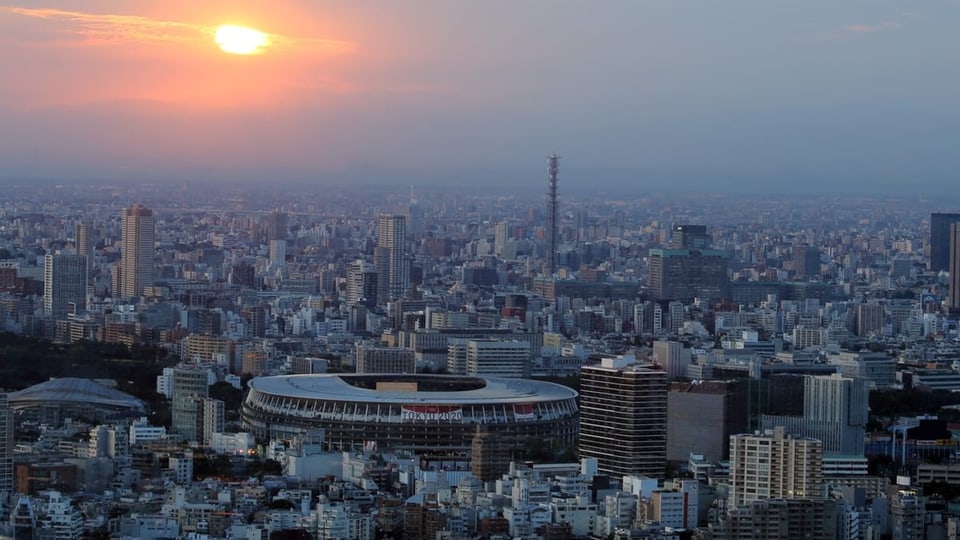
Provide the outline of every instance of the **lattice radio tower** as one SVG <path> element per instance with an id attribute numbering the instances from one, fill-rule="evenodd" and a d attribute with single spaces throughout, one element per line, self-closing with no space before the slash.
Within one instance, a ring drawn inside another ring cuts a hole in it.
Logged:
<path id="1" fill-rule="evenodd" d="M 547 253 L 547 268 L 548 274 L 552 276 L 557 271 L 558 235 L 558 229 L 559 225 L 558 216 L 558 208 L 557 185 L 559 167 L 558 163 L 560 158 L 557 154 L 549 154 L 548 160 L 547 225 L 546 235 Z"/>

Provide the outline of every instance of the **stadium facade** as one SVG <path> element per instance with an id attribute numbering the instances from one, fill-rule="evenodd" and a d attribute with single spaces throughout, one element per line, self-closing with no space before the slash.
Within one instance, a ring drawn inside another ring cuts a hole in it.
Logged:
<path id="1" fill-rule="evenodd" d="M 478 425 L 493 426 L 498 436 L 518 446 L 535 439 L 563 446 L 576 444 L 579 418 L 576 390 L 552 383 L 523 379 L 437 375 L 374 374 L 322 374 L 261 377 L 249 381 L 250 390 L 242 408 L 243 424 L 258 437 L 293 437 L 311 430 L 324 429 L 325 447 L 330 450 L 349 450 L 375 446 L 382 449 L 405 449 L 420 452 L 468 451 Z"/>

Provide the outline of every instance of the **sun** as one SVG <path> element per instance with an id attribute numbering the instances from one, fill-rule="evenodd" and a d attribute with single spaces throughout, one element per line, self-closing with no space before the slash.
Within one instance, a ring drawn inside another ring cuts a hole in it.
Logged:
<path id="1" fill-rule="evenodd" d="M 269 35 L 254 29 L 240 26 L 230 25 L 223 25 L 216 30 L 215 37 L 215 41 L 222 51 L 230 54 L 245 55 L 260 54 L 264 48 L 270 44 Z"/>

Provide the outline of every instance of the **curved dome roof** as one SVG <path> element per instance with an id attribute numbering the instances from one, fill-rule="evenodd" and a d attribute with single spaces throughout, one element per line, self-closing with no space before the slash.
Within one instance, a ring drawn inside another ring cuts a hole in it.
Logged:
<path id="1" fill-rule="evenodd" d="M 119 409 L 145 410 L 145 405 L 141 400 L 123 392 L 105 386 L 90 379 L 68 378 L 53 379 L 9 394 L 8 398 L 11 408 L 42 402 L 52 403 L 84 403 L 100 407 L 109 407 Z"/>

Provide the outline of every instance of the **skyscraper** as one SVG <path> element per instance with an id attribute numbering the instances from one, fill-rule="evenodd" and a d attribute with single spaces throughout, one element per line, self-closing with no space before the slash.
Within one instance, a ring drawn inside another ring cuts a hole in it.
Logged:
<path id="1" fill-rule="evenodd" d="M 557 184 L 559 168 L 558 163 L 560 157 L 555 154 L 551 154 L 548 158 L 548 182 L 547 205 L 546 251 L 546 263 L 545 268 L 548 275 L 552 275 L 556 272 L 557 266 L 558 237 L 559 233 Z"/>
<path id="2" fill-rule="evenodd" d="M 374 254 L 374 264 L 376 268 L 378 282 L 377 301 L 383 303 L 403 296 L 409 287 L 409 266 L 406 253 L 405 232 L 405 217 L 401 215 L 389 215 L 385 214 L 379 216 L 377 242 Z"/>
<path id="3" fill-rule="evenodd" d="M 285 212 L 277 211 L 273 211 L 268 215 L 267 228 L 267 241 L 268 245 L 272 240 L 282 240 L 286 241 L 288 236 L 288 216 Z"/>
<path id="4" fill-rule="evenodd" d="M 346 304 L 350 306 L 361 304 L 372 307 L 377 305 L 377 293 L 378 277 L 374 266 L 360 259 L 350 264 L 347 269 L 346 294 Z"/>
<path id="5" fill-rule="evenodd" d="M 666 373 L 641 366 L 631 357 L 603 359 L 601 365 L 584 367 L 581 371 L 580 438 L 580 458 L 597 457 L 599 469 L 614 476 L 644 475 L 656 478 L 664 478 L 666 461 L 667 403 L 668 388 Z"/>
<path id="6" fill-rule="evenodd" d="M 155 270 L 155 237 L 156 223 L 153 211 L 140 204 L 135 204 L 123 212 L 122 219 L 121 257 L 120 275 L 120 297 L 139 297 L 143 292 L 143 288 L 153 283 Z"/>
<path id="7" fill-rule="evenodd" d="M 960 311 L 960 222 L 951 224 L 950 247 L 950 261 L 949 270 L 950 274 L 949 289 L 949 308 L 953 311 Z"/>
<path id="8" fill-rule="evenodd" d="M 9 405 L 8 394 L 0 391 L 0 495 L 12 495 L 14 488 L 14 469 L 13 458 L 14 436 L 13 415 Z"/>
<path id="9" fill-rule="evenodd" d="M 951 225 L 960 221 L 960 213 L 932 213 L 930 223 L 931 228 L 930 235 L 930 270 L 937 272 L 942 271 L 949 270 L 950 264 L 950 245 Z"/>
<path id="10" fill-rule="evenodd" d="M 188 367 L 179 367 L 174 369 L 173 378 L 172 405 L 172 420 L 171 431 L 184 437 L 185 441 L 202 441 L 203 434 L 201 428 L 204 424 L 203 420 L 204 406 L 203 401 L 209 397 L 208 376 L 207 370 Z"/>
<path id="11" fill-rule="evenodd" d="M 58 319 L 65 319 L 72 310 L 79 312 L 86 309 L 87 266 L 86 257 L 80 255 L 66 254 L 49 254 L 45 256 L 44 275 L 44 315 Z"/>
<path id="12" fill-rule="evenodd" d="M 795 273 L 798 278 L 808 278 L 820 275 L 821 255 L 820 248 L 806 245 L 794 246 L 794 257 Z"/>
<path id="13" fill-rule="evenodd" d="M 81 221 L 76 228 L 76 248 L 77 254 L 86 257 L 87 279 L 91 279 L 93 273 L 94 253 L 94 248 L 96 243 L 95 232 L 91 223 L 87 221 Z"/>

